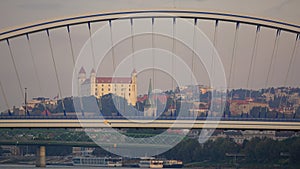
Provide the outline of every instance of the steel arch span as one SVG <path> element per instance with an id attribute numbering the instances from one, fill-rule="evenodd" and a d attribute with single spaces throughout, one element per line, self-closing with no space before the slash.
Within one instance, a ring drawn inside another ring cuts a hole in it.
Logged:
<path id="1" fill-rule="evenodd" d="M 159 18 L 163 17 L 180 18 L 186 18 L 205 19 L 223 21 L 229 22 L 250 24 L 255 25 L 288 31 L 298 34 L 300 33 L 300 26 L 295 24 L 265 18 L 236 14 L 224 13 L 209 11 L 185 10 L 159 9 L 154 10 L 141 10 L 119 11 L 105 12 L 89 14 L 86 15 L 72 16 L 65 18 L 47 20 L 47 21 L 30 24 L 14 28 L 5 29 L 0 31 L 0 40 L 4 40 L 10 38 L 44 30 L 57 28 L 67 26 L 75 25 L 85 23 L 122 19 L 139 18 Z"/>
<path id="2" fill-rule="evenodd" d="M 120 11 L 116 11 L 96 13 L 77 16 L 71 16 L 66 18 L 54 19 L 26 25 L 14 28 L 6 29 L 0 31 L 0 41 L 8 44 L 10 54 L 13 61 L 13 68 L 18 80 L 19 86 L 19 90 L 24 93 L 22 82 L 15 60 L 13 48 L 10 47 L 12 39 L 14 39 L 22 36 L 27 37 L 28 43 L 30 40 L 29 35 L 39 32 L 47 32 L 53 62 L 53 66 L 55 70 L 55 74 L 59 91 L 59 95 L 62 96 L 60 86 L 62 86 L 60 77 L 55 61 L 53 47 L 51 44 L 51 40 L 49 37 L 49 31 L 59 28 L 67 29 L 70 36 L 70 29 L 74 26 L 83 24 L 87 24 L 90 30 L 91 23 L 108 22 L 109 24 L 116 20 L 129 20 L 133 25 L 132 20 L 139 19 L 145 19 L 143 18 L 151 19 L 153 24 L 154 20 L 158 18 L 166 18 L 171 19 L 173 24 L 176 23 L 176 19 L 182 18 L 183 19 L 192 19 L 195 26 L 199 20 L 209 20 L 214 22 L 214 26 L 215 32 L 212 45 L 216 45 L 217 41 L 216 35 L 218 26 L 220 22 L 233 23 L 235 26 L 234 41 L 232 59 L 233 60 L 235 56 L 235 49 L 238 37 L 236 32 L 240 29 L 240 25 L 252 25 L 255 29 L 255 37 L 252 53 L 252 57 L 250 65 L 250 69 L 247 73 L 248 78 L 247 87 L 252 73 L 255 62 L 256 53 L 255 52 L 258 47 L 259 35 L 261 28 L 267 28 L 275 31 L 276 33 L 274 40 L 274 49 L 272 49 L 271 59 L 267 74 L 266 83 L 264 87 L 268 87 L 269 82 L 271 78 L 271 70 L 274 66 L 277 53 L 277 49 L 279 44 L 278 40 L 282 32 L 288 32 L 295 36 L 294 48 L 292 52 L 292 55 L 289 60 L 291 65 L 297 55 L 297 49 L 300 31 L 300 26 L 295 24 L 263 18 L 236 14 L 224 13 L 209 11 L 201 11 L 186 9 L 179 10 L 163 9 L 156 9 L 154 10 L 140 10 Z M 229 73 L 229 84 L 234 75 L 234 65 L 232 60 Z M 1 92 L 5 99 L 5 87 L 1 86 L 2 77 L 0 80 Z M 287 77 L 291 71 L 289 65 L 287 72 Z M 283 85 L 288 86 L 286 78 Z M 70 43 L 73 43 L 70 37 Z M 12 106 L 5 106 L 8 108 Z M 230 96 L 232 101 L 232 96 Z"/>

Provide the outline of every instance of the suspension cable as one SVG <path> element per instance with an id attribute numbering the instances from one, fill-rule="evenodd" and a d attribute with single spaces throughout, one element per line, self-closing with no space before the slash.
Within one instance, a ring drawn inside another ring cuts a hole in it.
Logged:
<path id="1" fill-rule="evenodd" d="M 12 52 L 12 50 L 10 44 L 9 39 L 6 39 L 9 50 L 9 52 L 13 65 L 14 69 L 16 73 L 17 78 L 19 87 L 22 97 L 23 99 L 24 97 L 23 88 L 21 82 L 18 70 L 17 69 L 14 56 Z"/>
<path id="2" fill-rule="evenodd" d="M 152 59 L 153 65 L 152 78 L 152 82 L 153 86 L 152 84 L 153 88 L 151 89 L 155 89 L 154 85 L 155 83 L 155 78 L 154 80 L 155 76 L 155 67 L 154 69 L 155 63 L 155 49 L 154 51 L 155 46 L 154 39 L 155 41 L 154 34 L 154 17 L 152 17 L 152 28 L 151 26 L 152 32 Z"/>
<path id="3" fill-rule="evenodd" d="M 130 17 L 130 22 L 131 28 L 130 26 L 131 30 L 131 43 L 132 57 L 132 61 L 133 69 L 135 69 L 135 56 L 134 51 L 135 53 L 134 42 L 134 34 L 133 25 L 134 27 L 133 23 L 133 19 L 131 18 Z"/>
<path id="4" fill-rule="evenodd" d="M 171 60 L 172 64 L 171 69 L 172 73 L 172 77 L 173 76 L 171 80 L 172 80 L 172 90 L 174 90 L 174 82 L 173 77 L 175 77 L 175 73 L 174 66 L 175 63 L 173 62 L 175 62 L 174 57 L 176 57 L 176 42 L 175 37 L 176 29 L 175 24 L 176 26 L 176 19 L 174 16 L 173 21 L 173 27 L 172 36 L 173 40 L 172 45 L 172 52 L 173 56 L 172 57 L 172 62 Z"/>
<path id="5" fill-rule="evenodd" d="M 246 86 L 246 90 L 248 90 L 249 85 L 251 77 L 253 76 L 253 72 L 254 70 L 256 57 L 257 53 L 258 43 L 260 35 L 260 25 L 257 25 L 256 29 L 256 33 L 253 47 L 252 52 L 250 65 L 250 69 L 248 73 Z M 252 97 L 252 89 L 250 89 L 249 95 L 249 99 L 253 98 Z M 248 102 L 248 107 L 250 111 L 250 100 L 246 101 Z M 246 100 L 247 93 L 246 91 L 245 94 L 245 98 Z"/>
<path id="6" fill-rule="evenodd" d="M 112 61 L 113 71 L 115 71 L 115 58 L 114 45 L 113 41 L 112 28 L 112 22 L 113 21 L 109 20 L 110 34 L 111 49 L 112 53 Z"/>
<path id="7" fill-rule="evenodd" d="M 233 97 L 233 87 L 231 87 L 232 83 L 234 79 L 233 73 L 235 69 L 234 67 L 235 67 L 234 63 L 235 63 L 236 50 L 238 38 L 239 27 L 240 23 L 238 22 L 236 22 L 235 30 L 234 35 L 234 39 L 232 52 L 230 65 L 229 76 L 228 86 L 232 88 L 231 91 L 230 98 L 230 102 L 232 101 Z M 232 103 L 229 103 L 229 111 L 230 109 L 230 104 Z"/>
<path id="8" fill-rule="evenodd" d="M 218 22 L 220 21 L 216 20 L 215 21 L 214 31 L 213 40 L 213 46 L 211 50 L 211 57 L 212 55 L 211 59 L 212 57 L 211 62 L 212 60 L 211 65 L 211 70 L 210 74 L 211 76 L 209 77 L 213 78 L 213 85 L 215 80 L 214 74 L 215 76 L 215 65 L 214 63 L 215 59 L 214 52 L 214 48 L 218 47 L 217 46 L 217 40 L 218 26 Z M 209 114 L 207 115 L 212 116 L 212 112 Z M 214 90 L 216 89 L 212 89 L 212 92 L 216 92 Z M 210 100 L 213 98 L 208 99 Z"/>
<path id="9" fill-rule="evenodd" d="M 38 75 L 38 72 L 35 59 L 34 58 L 32 46 L 30 39 L 30 38 L 29 34 L 26 34 L 27 43 L 28 43 L 29 50 L 31 57 L 34 68 L 35 76 L 37 77 L 39 89 L 40 93 L 43 93 L 42 90 L 40 79 Z"/>
<path id="10" fill-rule="evenodd" d="M 76 64 L 75 61 L 75 57 L 74 53 L 73 44 L 72 40 L 71 33 L 70 25 L 67 25 L 67 29 L 68 37 L 70 48 L 71 56 L 73 64 L 73 67 L 75 71 L 76 73 L 77 71 L 75 64 Z M 64 105 L 64 100 L 62 101 L 63 103 L 63 111 L 65 117 L 67 115 L 66 112 Z M 78 96 L 80 92 L 80 87 L 78 85 L 77 90 Z M 81 102 L 81 99 L 80 100 Z"/>
<path id="11" fill-rule="evenodd" d="M 95 58 L 94 49 L 92 35 L 91 28 L 91 24 L 92 23 L 88 22 L 89 35 L 91 46 L 92 57 L 93 63 L 93 68 L 95 68 Z"/>
<path id="12" fill-rule="evenodd" d="M 196 41 L 195 35 L 197 22 L 197 18 L 194 18 L 193 32 L 192 43 L 193 43 L 192 48 L 192 56 L 191 71 L 192 71 L 190 79 L 191 78 L 192 91 L 194 93 L 198 93 L 194 91 L 197 86 L 193 86 L 192 83 L 193 85 L 193 75 L 195 75 L 194 69 L 194 65 L 195 49 L 195 39 Z M 192 104 L 190 108 L 191 109 L 193 110 L 193 116 L 192 114 L 193 118 L 195 116 L 194 105 Z M 196 83 L 197 85 L 197 81 L 196 79 Z M 192 99 L 194 99 L 193 97 Z"/>
<path id="13" fill-rule="evenodd" d="M 57 82 L 57 84 L 59 92 L 60 98 L 63 98 L 62 93 L 60 82 L 58 75 L 58 69 L 57 71 L 56 61 L 55 61 L 53 49 L 51 41 L 50 33 L 48 29 L 46 29 L 47 37 L 48 37 L 48 41 L 50 49 L 51 56 L 53 64 L 54 70 L 55 70 L 55 74 Z M 62 101 L 63 110 L 65 110 L 65 108 L 63 100 Z"/>
<path id="14" fill-rule="evenodd" d="M 258 25 L 256 30 L 256 34 L 254 42 L 254 46 L 252 52 L 250 64 L 250 69 L 248 73 L 246 87 L 247 89 L 249 86 L 250 80 L 253 75 L 253 74 L 255 63 L 257 51 L 260 32 L 260 26 Z M 251 96 L 251 90 L 250 92 L 250 98 Z"/>
<path id="15" fill-rule="evenodd" d="M 294 61 L 297 51 L 298 45 L 298 41 L 300 37 L 300 34 L 297 34 L 295 40 L 293 47 L 293 49 L 289 63 L 288 70 L 286 74 L 284 82 L 284 86 L 286 86 L 288 79 L 291 69 L 293 66 Z M 279 106 L 281 105 L 283 96 L 280 99 Z M 286 106 L 287 108 L 288 99 L 286 99 L 285 107 Z M 288 96 L 290 93 L 290 89 L 288 92 Z"/>
<path id="16" fill-rule="evenodd" d="M 271 61 L 268 68 L 267 77 L 265 83 L 265 88 L 267 88 L 271 74 L 272 74 L 272 66 L 275 61 L 277 54 L 278 47 L 278 43 L 281 31 L 280 29 L 277 29 L 276 36 L 273 49 L 271 59 Z M 271 89 L 270 87 L 268 94 L 269 95 L 270 95 Z M 262 111 L 262 107 L 261 106 L 260 112 Z M 267 112 L 267 106 L 266 108 L 266 114 Z"/>
<path id="17" fill-rule="evenodd" d="M 215 78 L 214 79 L 215 72 L 215 65 L 214 63 L 215 59 L 214 52 L 214 48 L 218 47 L 217 46 L 217 41 L 218 25 L 219 21 L 217 20 L 215 20 L 214 34 L 213 39 L 213 45 L 212 49 L 211 53 L 212 51 L 212 55 L 211 70 L 211 76 L 214 80 Z"/>
<path id="18" fill-rule="evenodd" d="M 192 51 L 192 63 L 191 67 L 192 65 L 191 71 L 192 69 L 191 80 L 191 85 L 193 81 L 194 69 L 194 64 L 195 50 L 195 40 L 196 40 L 195 36 L 196 30 L 195 31 L 197 23 L 197 18 L 194 18 L 194 24 L 193 31 L 192 44 L 193 42 Z"/>
<path id="19" fill-rule="evenodd" d="M 67 25 L 68 39 L 69 39 L 70 49 L 72 57 L 73 65 L 75 68 L 75 57 L 74 53 L 73 44 L 71 36 L 71 32 L 70 27 L 71 26 Z"/>

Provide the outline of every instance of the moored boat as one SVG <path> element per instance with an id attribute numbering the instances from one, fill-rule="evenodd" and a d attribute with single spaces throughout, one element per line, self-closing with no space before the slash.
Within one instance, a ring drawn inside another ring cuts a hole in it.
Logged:
<path id="1" fill-rule="evenodd" d="M 182 168 L 183 166 L 183 162 L 179 160 L 165 160 L 163 164 L 163 168 Z"/>
<path id="2" fill-rule="evenodd" d="M 122 167 L 122 158 L 104 157 L 73 157 L 72 162 L 74 166 L 87 166 L 104 167 Z"/>
<path id="3" fill-rule="evenodd" d="M 157 159 L 156 159 L 153 157 L 142 157 L 139 163 L 139 167 L 142 168 L 163 168 L 163 162 L 165 161 Z"/>

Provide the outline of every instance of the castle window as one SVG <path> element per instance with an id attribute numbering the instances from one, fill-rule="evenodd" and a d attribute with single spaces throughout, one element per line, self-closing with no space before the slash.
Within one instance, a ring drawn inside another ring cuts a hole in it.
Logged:
<path id="1" fill-rule="evenodd" d="M 130 91 L 131 91 L 130 87 L 129 90 Z"/>
<path id="2" fill-rule="evenodd" d="M 110 88 L 108 88 L 108 91 L 110 91 Z"/>
<path id="3" fill-rule="evenodd" d="M 104 91 L 104 88 L 100 89 L 103 91 Z"/>

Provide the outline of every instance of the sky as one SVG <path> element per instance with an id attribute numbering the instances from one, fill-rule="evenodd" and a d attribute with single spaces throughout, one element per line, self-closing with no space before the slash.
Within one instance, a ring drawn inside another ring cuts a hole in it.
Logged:
<path id="1" fill-rule="evenodd" d="M 140 9 L 190 9 L 231 13 L 268 18 L 300 25 L 300 1 L 296 0 L 213 0 L 108 0 L 25 0 L 2 0 L 0 7 L 0 31 L 32 23 L 59 18 L 90 13 L 100 13 L 106 11 L 116 11 Z M 7 45 L 5 42 L 0 42 L 0 54 L 1 58 L 0 69 L 0 80 L 9 104 L 5 104 L 4 93 L 0 91 L 0 110 L 5 109 L 9 106 L 22 104 L 23 88 L 27 87 L 29 92 L 29 98 L 40 96 L 53 97 L 59 93 L 64 97 L 72 95 L 72 76 L 73 70 L 71 62 L 72 58 L 68 40 L 68 35 L 65 29 L 50 30 L 53 53 L 59 75 L 57 81 L 52 62 L 49 45 L 45 31 L 30 36 L 31 42 L 31 50 L 24 36 L 11 40 L 11 46 L 13 55 L 16 61 L 16 65 L 22 84 L 20 90 Z M 241 26 L 236 53 L 236 60 L 231 80 L 229 80 L 230 60 L 234 37 L 234 24 L 220 23 L 216 48 L 224 65 L 228 88 L 264 88 L 268 71 L 267 67 L 272 55 L 272 48 L 275 38 L 275 30 L 262 29 L 262 34 L 258 46 L 256 59 L 250 77 L 250 84 L 248 78 L 249 66 L 252 48 L 255 36 L 255 27 L 245 25 Z M 278 55 L 274 61 L 270 77 L 267 86 L 299 86 L 300 82 L 297 73 L 300 69 L 293 66 L 286 81 L 286 75 L 293 48 L 293 34 L 283 32 L 278 47 Z M 174 84 L 169 82 L 160 83 L 162 79 L 171 79 L 170 75 L 162 71 L 153 72 L 149 69 L 138 68 L 140 72 L 139 94 L 147 93 L 148 79 L 154 74 L 155 88 L 165 90 Z M 91 55 L 89 45 L 84 45 L 89 36 L 86 25 L 73 26 L 71 31 L 74 48 L 74 54 L 80 61 L 80 55 Z M 113 41 L 126 37 L 130 32 L 129 22 L 115 21 L 113 28 Z M 192 27 L 186 26 L 189 21 L 184 21 L 176 27 L 178 37 L 187 38 L 187 43 L 191 43 Z M 206 35 L 209 41 L 213 41 L 213 22 L 198 22 L 201 31 L 199 35 Z M 125 54 L 130 54 L 129 48 L 132 41 L 128 38 L 115 48 L 115 55 L 120 57 Z M 111 53 L 107 53 L 106 59 L 99 65 L 98 74 L 103 76 L 111 74 L 110 70 Z M 158 20 L 154 30 L 168 34 L 172 34 L 171 24 L 164 24 L 171 21 Z M 107 24 L 100 23 L 92 25 L 92 32 L 96 36 L 107 36 Z M 136 22 L 134 33 L 151 31 L 151 20 Z M 149 47 L 149 36 L 143 35 L 135 39 L 135 50 Z M 187 61 L 188 66 L 192 65 L 191 58 L 183 55 L 191 55 L 189 50 L 178 43 L 176 47 L 178 55 Z M 208 84 L 208 76 L 205 72 L 204 67 L 195 67 L 200 73 L 195 75 L 198 83 Z M 165 49 L 170 49 L 171 40 L 158 36 L 155 44 Z M 170 57 L 170 53 L 165 50 L 157 50 L 155 55 Z M 95 55 L 99 56 L 97 45 L 108 41 L 100 39 L 95 43 Z M 293 64 L 300 64 L 300 52 L 297 48 L 297 54 Z M 135 57 L 139 55 L 144 56 L 154 51 L 141 50 Z M 158 65 L 169 61 L 161 59 Z M 176 67 L 183 66 L 177 61 Z M 126 59 L 123 64 L 132 61 Z M 30 57 L 30 49 L 34 54 Z M 91 68 L 87 66 L 88 74 Z M 195 61 L 195 65 L 201 64 Z M 82 59 L 83 62 L 89 59 Z"/>

